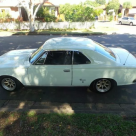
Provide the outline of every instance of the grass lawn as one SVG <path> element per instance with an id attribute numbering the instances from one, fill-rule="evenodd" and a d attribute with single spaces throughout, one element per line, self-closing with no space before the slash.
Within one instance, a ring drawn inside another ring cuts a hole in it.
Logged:
<path id="1" fill-rule="evenodd" d="M 56 113 L 48 114 L 42 114 L 44 113 L 37 114 L 34 112 L 23 113 L 19 112 L 0 112 L 0 136 L 131 136 L 136 136 L 136 122 L 127 119 L 120 116 L 114 115 L 110 115 L 98 114 L 94 115 L 94 114 L 65 114 L 54 114 Z"/>

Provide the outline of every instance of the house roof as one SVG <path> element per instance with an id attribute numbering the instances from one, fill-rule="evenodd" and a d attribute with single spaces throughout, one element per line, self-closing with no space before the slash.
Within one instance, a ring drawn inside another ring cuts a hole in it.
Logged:
<path id="1" fill-rule="evenodd" d="M 52 3 L 48 1 L 47 1 L 42 5 L 50 7 L 59 7 L 59 6 Z M 40 2 L 36 3 L 39 4 L 39 3 Z"/>
<path id="2" fill-rule="evenodd" d="M 13 1 L 9 0 L 0 0 L 0 7 L 18 7 L 19 3 L 19 0 L 11 0 Z M 54 7 L 58 7 L 58 5 L 55 5 L 48 1 L 47 1 L 43 4 L 46 6 Z M 43 1 L 44 0 L 34 0 L 35 4 L 37 3 L 37 4 Z"/>
<path id="3" fill-rule="evenodd" d="M 119 2 L 122 6 L 124 2 L 130 2 L 134 8 L 135 5 L 136 7 L 136 0 L 119 0 Z"/>

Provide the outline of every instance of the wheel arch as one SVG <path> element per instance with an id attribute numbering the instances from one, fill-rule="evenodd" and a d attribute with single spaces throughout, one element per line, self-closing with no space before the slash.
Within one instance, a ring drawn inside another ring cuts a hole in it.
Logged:
<path id="1" fill-rule="evenodd" d="M 90 85 L 90 88 L 94 83 L 95 82 L 100 79 L 108 79 L 112 82 L 113 82 L 114 85 L 117 86 L 117 84 L 116 80 L 109 78 L 98 78 L 94 80 L 93 80 Z"/>
<path id="2" fill-rule="evenodd" d="M 9 75 L 2 75 L 1 74 L 0 79 L 4 77 L 9 77 L 13 78 L 19 82 L 24 86 L 24 85 L 20 80 L 13 76 Z"/>

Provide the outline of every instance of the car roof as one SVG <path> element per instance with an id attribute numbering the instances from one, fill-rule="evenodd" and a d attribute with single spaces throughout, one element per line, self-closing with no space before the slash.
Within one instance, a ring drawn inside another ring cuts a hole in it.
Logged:
<path id="1" fill-rule="evenodd" d="M 64 50 L 66 49 L 71 50 L 86 49 L 91 50 L 95 50 L 95 45 L 93 41 L 91 39 L 78 37 L 60 37 L 56 38 L 53 38 L 46 41 L 43 45 L 43 49 L 46 50 Z"/>

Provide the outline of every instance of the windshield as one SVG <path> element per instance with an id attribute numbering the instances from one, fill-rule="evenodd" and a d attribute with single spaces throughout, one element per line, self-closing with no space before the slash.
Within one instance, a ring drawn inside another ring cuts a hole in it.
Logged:
<path id="1" fill-rule="evenodd" d="M 96 47 L 96 51 L 101 54 L 115 61 L 116 59 L 115 55 L 114 54 L 111 49 L 108 48 L 94 41 L 94 43 L 97 45 L 95 45 Z"/>
<path id="2" fill-rule="evenodd" d="M 32 52 L 30 59 L 29 59 L 31 64 L 33 64 L 44 52 L 45 51 L 41 48 L 44 46 L 41 46 L 41 47 L 37 49 L 33 54 Z"/>

